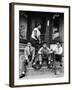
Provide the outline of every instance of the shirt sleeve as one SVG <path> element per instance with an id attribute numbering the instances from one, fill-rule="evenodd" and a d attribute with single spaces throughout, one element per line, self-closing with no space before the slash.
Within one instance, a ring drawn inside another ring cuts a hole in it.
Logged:
<path id="1" fill-rule="evenodd" d="M 42 48 L 40 48 L 38 52 L 38 54 L 42 54 Z"/>
<path id="2" fill-rule="evenodd" d="M 58 53 L 58 54 L 62 54 L 63 50 L 63 48 L 61 46 L 60 49 Z"/>
<path id="3" fill-rule="evenodd" d="M 40 35 L 41 35 L 40 31 L 36 28 L 35 27 L 34 31 L 37 31 L 37 38 L 40 39 Z"/>
<path id="4" fill-rule="evenodd" d="M 25 59 L 28 60 L 28 57 L 26 49 L 24 49 L 24 51 Z"/>
<path id="5" fill-rule="evenodd" d="M 63 49 L 64 48 L 60 47 L 58 52 L 57 47 L 55 53 L 56 54 L 57 54 L 61 55 L 63 51 Z"/>
<path id="6" fill-rule="evenodd" d="M 34 59 L 35 55 L 35 48 L 33 48 L 32 55 L 32 61 Z"/>
<path id="7" fill-rule="evenodd" d="M 50 51 L 50 50 L 47 46 L 47 50 Z"/>
<path id="8" fill-rule="evenodd" d="M 31 38 L 34 38 L 34 31 L 36 30 L 37 32 L 37 28 L 34 28 L 31 35 Z"/>

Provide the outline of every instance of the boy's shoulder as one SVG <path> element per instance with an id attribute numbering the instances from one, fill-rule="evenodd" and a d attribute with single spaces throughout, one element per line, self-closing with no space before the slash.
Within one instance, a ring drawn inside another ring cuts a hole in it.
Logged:
<path id="1" fill-rule="evenodd" d="M 43 50 L 43 47 L 42 47 L 38 50 Z"/>
<path id="2" fill-rule="evenodd" d="M 34 30 L 38 30 L 37 26 L 36 28 L 35 26 Z"/>
<path id="3" fill-rule="evenodd" d="M 35 47 L 31 46 L 32 49 L 35 49 Z"/>
<path id="4" fill-rule="evenodd" d="M 28 47 L 27 45 L 24 49 L 26 49 L 24 50 L 28 49 Z"/>

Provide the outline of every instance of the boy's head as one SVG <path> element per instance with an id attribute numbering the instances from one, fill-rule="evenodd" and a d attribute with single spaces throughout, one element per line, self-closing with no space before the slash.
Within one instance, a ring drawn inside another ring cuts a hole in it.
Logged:
<path id="1" fill-rule="evenodd" d="M 41 29 L 41 24 L 39 24 L 37 25 L 38 29 Z"/>
<path id="2" fill-rule="evenodd" d="M 45 42 L 43 42 L 43 48 L 46 48 L 47 47 L 47 43 Z"/>
<path id="3" fill-rule="evenodd" d="M 31 43 L 30 40 L 27 44 L 28 47 L 31 47 Z"/>
<path id="4" fill-rule="evenodd" d="M 61 42 L 59 41 L 56 42 L 56 43 L 59 48 L 61 46 Z"/>

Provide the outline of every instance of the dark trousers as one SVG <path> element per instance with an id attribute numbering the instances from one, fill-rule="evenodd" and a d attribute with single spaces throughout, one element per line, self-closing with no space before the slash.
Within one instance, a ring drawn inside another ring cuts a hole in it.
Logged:
<path id="1" fill-rule="evenodd" d="M 21 73 L 24 72 L 26 73 L 27 72 L 27 68 L 28 62 L 25 58 L 23 54 L 20 59 L 20 65 Z M 30 55 L 28 56 L 29 60 L 30 62 L 32 57 L 31 55 Z"/>
<path id="2" fill-rule="evenodd" d="M 27 70 L 27 66 L 28 64 L 27 60 L 24 60 L 23 66 L 23 70 L 26 74 Z"/>
<path id="3" fill-rule="evenodd" d="M 28 63 L 27 60 L 24 60 L 24 72 L 27 72 L 27 67 Z M 32 55 L 30 55 L 28 56 L 29 60 L 30 61 L 31 61 Z"/>
<path id="4" fill-rule="evenodd" d="M 60 55 L 56 54 L 55 56 L 55 60 L 59 62 L 62 62 L 62 55 Z"/>
<path id="5" fill-rule="evenodd" d="M 35 53 L 37 54 L 38 51 L 40 47 L 39 40 L 34 40 L 36 39 L 31 38 L 31 42 L 33 47 L 35 47 Z"/>
<path id="6" fill-rule="evenodd" d="M 35 63 L 38 61 L 42 63 L 45 62 L 46 62 L 46 63 L 48 67 L 48 61 L 49 63 L 48 56 L 49 55 L 41 54 L 39 56 L 38 54 L 36 61 L 35 59 Z"/>
<path id="7" fill-rule="evenodd" d="M 42 55 L 42 62 L 44 62 L 45 60 L 47 67 L 48 65 L 49 60 L 48 59 L 49 55 Z"/>

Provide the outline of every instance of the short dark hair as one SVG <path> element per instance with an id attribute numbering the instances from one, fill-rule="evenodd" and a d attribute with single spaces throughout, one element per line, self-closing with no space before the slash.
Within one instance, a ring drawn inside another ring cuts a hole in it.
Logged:
<path id="1" fill-rule="evenodd" d="M 47 44 L 48 43 L 44 41 L 43 44 Z"/>
<path id="2" fill-rule="evenodd" d="M 41 23 L 37 24 L 37 27 L 42 24 L 39 24 Z"/>
<path id="3" fill-rule="evenodd" d="M 61 42 L 59 41 L 55 42 L 61 44 Z"/>
<path id="4" fill-rule="evenodd" d="M 31 41 L 26 42 L 29 43 L 31 43 Z"/>

